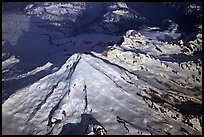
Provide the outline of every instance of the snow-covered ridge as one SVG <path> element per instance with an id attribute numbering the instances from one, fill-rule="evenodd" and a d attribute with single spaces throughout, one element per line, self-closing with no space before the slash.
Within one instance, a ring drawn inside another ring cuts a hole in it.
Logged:
<path id="1" fill-rule="evenodd" d="M 109 10 L 104 16 L 104 21 L 107 22 L 116 22 L 114 23 L 120 22 L 124 20 L 133 20 L 144 21 L 144 17 L 143 17 L 137 13 L 137 12 L 133 10 L 128 8 L 126 4 L 123 2 L 118 3 L 120 2 L 116 3 L 112 5 L 111 4 L 108 8 Z M 112 7 L 118 7 L 116 8 L 110 8 Z"/>
<path id="2" fill-rule="evenodd" d="M 69 81 L 77 62 L 79 61 L 80 57 L 79 55 L 75 54 L 65 63 L 59 71 L 43 78 L 29 87 L 25 88 L 21 90 L 15 95 L 11 96 L 3 105 L 5 111 L 3 112 L 2 116 L 4 117 L 2 122 L 4 126 L 3 130 L 3 134 L 29 134 L 30 130 L 34 130 L 31 134 L 35 134 L 39 132 L 39 131 L 35 132 L 35 126 L 29 124 L 30 120 L 32 120 L 35 115 L 36 115 L 37 111 L 45 106 L 48 109 L 44 109 L 48 116 L 48 110 L 51 110 L 65 95 L 69 93 L 67 88 L 69 88 L 69 84 L 66 84 L 67 82 L 69 83 Z M 6 122 L 10 120 L 6 118 L 10 116 L 10 114 L 8 113 L 15 114 L 14 118 L 16 118 L 18 122 L 22 121 L 23 123 L 17 123 L 16 127 L 18 127 L 19 128 L 13 129 L 13 128 L 14 121 L 10 123 L 10 124 Z M 53 92 L 56 97 L 55 101 L 49 98 L 50 94 L 52 94 Z M 47 102 L 48 103 L 44 104 L 45 103 L 47 99 L 52 102 L 51 104 Z M 57 86 L 59 91 L 55 92 L 54 91 L 54 90 Z M 41 119 L 41 120 L 45 119 L 46 119 L 45 114 Z M 19 109 L 15 109 L 10 106 L 15 106 Z M 24 127 L 25 125 L 29 126 L 25 128 Z M 43 134 L 47 131 L 42 131 Z M 59 88 L 58 86 L 58 85 L 63 87 Z M 23 116 L 21 117 L 15 117 L 17 116 Z M 40 120 L 40 119 L 37 118 L 36 120 Z M 51 88 L 47 88 L 47 86 L 49 87 Z M 44 125 L 46 125 L 45 121 Z M 38 123 L 42 124 L 43 126 L 43 123 Z"/>
<path id="3" fill-rule="evenodd" d="M 198 114 L 201 121 L 202 117 L 200 113 L 197 113 L 199 109 L 196 107 L 196 115 L 191 107 L 187 108 L 180 104 L 186 104 L 193 105 L 196 101 L 199 105 L 201 112 L 202 89 L 202 68 L 201 53 L 196 53 L 196 50 L 201 51 L 203 50 L 195 48 L 196 47 L 201 47 L 201 43 L 199 42 L 194 45 L 190 41 L 190 46 L 194 46 L 191 50 L 195 52 L 190 51 L 183 53 L 183 49 L 187 47 L 181 43 L 177 43 L 160 42 L 156 40 L 149 39 L 138 32 L 134 30 L 129 30 L 123 38 L 123 42 L 119 45 L 115 45 L 109 50 L 100 55 L 99 56 L 117 65 L 127 69 L 135 74 L 137 74 L 138 78 L 148 82 L 148 84 L 156 88 L 156 98 L 159 98 L 163 100 L 166 95 L 172 99 L 168 100 L 164 100 L 171 104 L 176 111 L 169 108 L 166 110 L 161 112 L 177 121 L 185 123 L 195 129 L 201 131 L 202 124 L 199 125 L 195 120 Z M 153 109 L 157 110 L 158 107 L 163 105 L 156 101 L 152 101 L 152 105 L 150 105 Z M 150 95 L 151 99 L 155 97 L 155 93 L 150 93 L 155 91 L 150 89 L 150 92 L 145 92 Z M 181 95 L 183 99 L 179 101 L 177 96 L 174 97 L 175 93 Z M 178 118 L 173 116 L 180 112 L 181 116 L 182 117 Z M 137 94 L 145 99 L 147 96 L 142 94 Z M 188 118 L 187 113 L 193 116 Z M 177 106 L 181 107 L 179 111 Z M 172 96 L 174 99 L 171 98 Z"/>
<path id="4" fill-rule="evenodd" d="M 73 22 L 76 20 L 77 16 L 81 15 L 84 9 L 86 4 L 83 2 L 71 2 L 67 3 L 55 2 L 48 2 L 42 3 L 36 2 L 36 3 L 28 5 L 25 9 L 27 14 L 30 15 L 35 15 L 39 16 L 43 19 L 55 21 L 69 20 Z"/>
<path id="5" fill-rule="evenodd" d="M 2 24 L 2 88 L 2 134 L 63 135 L 73 135 L 77 134 L 84 135 L 116 135 L 120 134 L 125 135 L 147 135 L 202 135 L 202 25 L 199 26 L 199 32 L 194 39 L 187 38 L 183 39 L 183 33 L 179 31 L 180 24 L 168 19 L 166 21 L 167 25 L 165 29 L 158 26 L 151 26 L 145 25 L 136 31 L 137 26 L 134 22 L 131 26 L 128 21 L 145 21 L 138 18 L 142 17 L 137 10 L 131 9 L 128 4 L 121 2 L 100 3 L 66 2 L 36 2 L 26 6 L 25 9 L 26 13 L 4 12 Z M 122 25 L 127 25 L 130 29 L 124 28 L 125 33 L 121 33 Z M 114 16 L 106 21 L 105 15 Z M 111 22 L 112 18 L 115 22 Z"/>
<path id="6" fill-rule="evenodd" d="M 3 134 L 97 134 L 201 134 L 201 103 L 202 99 L 201 95 L 202 89 L 201 71 L 202 67 L 198 63 L 181 61 L 180 64 L 171 60 L 163 60 L 163 52 L 166 55 L 182 53 L 180 46 L 157 41 L 149 39 L 134 30 L 129 30 L 124 37 L 124 41 L 119 45 L 115 45 L 107 51 L 100 54 L 93 53 L 81 54 L 75 54 L 69 58 L 63 66 L 58 71 L 43 78 L 29 86 L 17 92 L 4 102 L 2 106 L 3 112 Z M 95 128 L 100 129 L 97 133 Z M 188 104 L 191 108 L 186 108 Z"/>

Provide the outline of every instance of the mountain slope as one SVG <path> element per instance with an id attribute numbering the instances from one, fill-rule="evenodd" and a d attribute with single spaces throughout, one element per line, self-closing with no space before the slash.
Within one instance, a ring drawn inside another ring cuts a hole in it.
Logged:
<path id="1" fill-rule="evenodd" d="M 61 135 L 102 135 L 106 134 L 111 135 L 119 134 L 126 135 L 138 135 L 142 134 L 165 135 L 202 135 L 202 23 L 198 27 L 198 31 L 187 33 L 180 30 L 180 22 L 166 17 L 163 21 L 165 27 L 159 26 L 152 26 L 146 18 L 146 14 L 123 2 L 94 3 L 76 2 L 36 2 L 34 3 L 16 3 L 16 10 L 9 3 L 3 4 L 2 37 L 2 129 L 2 134 Z M 166 8 L 162 3 L 154 5 L 160 9 Z M 170 3 L 169 7 L 172 9 L 180 5 Z M 137 31 L 132 28 L 138 28 Z"/>
<path id="2" fill-rule="evenodd" d="M 191 134 L 197 134 L 195 130 L 201 131 L 200 123 L 201 113 L 201 82 L 189 80 L 191 85 L 185 85 L 184 77 L 190 77 L 192 74 L 188 72 L 189 76 L 185 75 L 187 70 L 178 69 L 179 64 L 166 61 L 161 62 L 159 59 L 155 59 L 160 54 L 158 50 L 150 49 L 156 46 L 151 41 L 149 47 L 145 47 L 133 41 L 148 42 L 145 37 L 136 35 L 126 39 L 120 46 L 109 50 L 107 56 L 93 53 L 87 54 L 75 54 L 69 58 L 66 62 L 58 71 L 43 78 L 31 85 L 19 91 L 6 100 L 2 106 L 3 110 L 3 134 L 88 134 L 93 132 L 91 125 L 99 125 L 103 127 L 108 134 L 184 134 L 179 130 L 186 129 Z M 172 48 L 172 52 L 169 48 L 167 51 L 172 53 L 177 51 L 181 47 L 177 46 Z M 161 42 L 160 46 L 165 49 L 171 46 Z M 185 118 L 192 114 L 190 121 L 186 122 Z M 12 127 L 14 123 L 18 123 L 18 130 Z M 135 48 L 131 48 L 130 42 L 134 43 Z M 195 106 L 189 109 L 186 105 Z M 79 127 L 81 132 L 76 132 Z M 192 65 L 190 69 L 197 67 Z M 186 125 L 192 125 L 192 129 Z M 197 71 L 192 73 L 196 76 Z M 123 37 L 128 37 L 128 33 Z M 124 50 L 134 50 L 132 51 L 122 51 Z M 150 50 L 145 52 L 146 48 Z M 131 49 L 127 49 L 128 45 Z M 142 52 L 138 52 L 139 48 Z M 196 118 L 200 121 L 195 121 Z M 88 119 L 95 119 L 91 121 Z"/>

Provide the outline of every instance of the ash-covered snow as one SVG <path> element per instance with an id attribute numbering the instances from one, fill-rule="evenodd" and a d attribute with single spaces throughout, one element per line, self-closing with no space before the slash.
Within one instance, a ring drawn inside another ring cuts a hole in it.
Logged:
<path id="1" fill-rule="evenodd" d="M 197 31 L 182 31 L 181 22 L 170 18 L 169 12 L 165 19 L 159 16 L 161 25 L 149 24 L 152 19 L 138 8 L 144 3 L 136 3 L 132 4 L 123 2 L 30 2 L 28 3 L 15 3 L 16 8 L 10 3 L 3 3 L 2 24 L 2 134 L 35 135 L 154 135 L 202 135 L 202 24 L 197 24 Z M 199 3 L 186 3 L 182 4 L 166 3 L 159 3 L 158 7 L 151 3 L 153 7 L 145 10 L 148 12 L 155 8 L 164 8 L 185 11 L 184 16 L 197 15 L 202 10 Z"/>

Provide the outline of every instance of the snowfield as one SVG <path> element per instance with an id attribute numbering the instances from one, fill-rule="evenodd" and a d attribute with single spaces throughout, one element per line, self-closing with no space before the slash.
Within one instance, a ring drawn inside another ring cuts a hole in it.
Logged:
<path id="1" fill-rule="evenodd" d="M 158 26 L 141 26 L 137 29 L 133 26 L 129 26 L 128 21 L 134 24 L 143 23 L 147 20 L 139 12 L 132 9 L 125 2 L 110 2 L 106 3 L 100 2 L 36 2 L 34 3 L 16 3 L 17 8 L 12 12 L 12 6 L 8 3 L 3 3 L 2 24 L 2 135 L 38 135 L 202 135 L 202 28 L 202 24 L 198 25 L 198 32 L 190 33 L 188 37 L 186 33 L 179 30 L 179 24 L 169 20 L 171 24 L 168 29 L 164 30 Z M 188 5 L 188 7 L 200 7 L 195 5 Z M 6 11 L 10 8 L 10 12 Z"/>

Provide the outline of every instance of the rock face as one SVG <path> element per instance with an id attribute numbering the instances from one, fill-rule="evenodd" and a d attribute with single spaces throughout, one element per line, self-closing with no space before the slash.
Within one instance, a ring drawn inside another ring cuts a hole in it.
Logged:
<path id="1" fill-rule="evenodd" d="M 129 29 L 121 34 L 116 32 L 124 27 L 119 27 L 121 22 L 125 22 L 137 17 L 142 20 L 142 15 L 138 15 L 136 11 L 132 10 L 126 3 L 82 3 L 84 2 L 75 3 L 69 2 L 61 3 L 44 2 L 46 3 L 30 3 L 23 5 L 26 13 L 3 13 L 2 50 L 2 91 L 2 134 L 63 135 L 159 135 L 202 135 L 202 62 L 201 58 L 202 54 L 202 25 L 199 26 L 199 31 L 193 39 L 181 39 L 182 34 L 178 29 L 178 24 L 171 23 L 169 29 L 163 30 L 160 27 L 144 26 L 139 29 Z M 85 25 L 90 29 L 86 32 L 80 30 L 74 33 L 72 28 L 79 28 Z M 97 13 L 97 15 L 105 15 L 102 17 L 89 17 L 92 7 Z M 81 24 L 75 23 L 85 20 L 84 15 L 91 19 Z M 102 4 L 106 10 L 94 9 Z M 111 26 L 115 26 L 115 30 L 109 33 L 106 27 L 113 29 Z M 12 24 L 22 18 L 17 27 Z M 67 26 L 62 24 L 67 22 L 71 23 Z"/>

